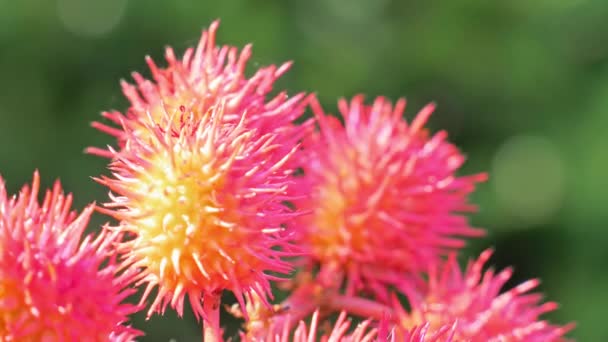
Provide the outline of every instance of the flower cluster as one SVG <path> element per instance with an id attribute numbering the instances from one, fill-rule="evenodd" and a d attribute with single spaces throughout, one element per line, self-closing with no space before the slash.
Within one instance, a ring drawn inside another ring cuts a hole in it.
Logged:
<path id="1" fill-rule="evenodd" d="M 339 117 L 325 113 L 314 95 L 278 93 L 271 97 L 275 81 L 289 69 L 291 63 L 260 68 L 249 77 L 245 73 L 252 49 L 216 45 L 218 22 L 214 22 L 196 47 L 186 50 L 181 59 L 168 47 L 164 69 L 147 57 L 153 81 L 134 72 L 135 85 L 122 81 L 123 92 L 131 104 L 127 110 L 102 113 L 110 123 L 93 122 L 93 126 L 117 139 L 108 149 L 90 147 L 87 152 L 108 158 L 110 173 L 94 179 L 110 190 L 108 203 L 88 206 L 80 215 L 70 211 L 71 196 L 65 196 L 58 184 L 38 203 L 39 175 L 16 196 L 8 197 L 0 178 L 0 341 L 130 341 L 143 333 L 128 326 L 128 316 L 145 308 L 149 317 L 173 309 L 182 317 L 186 300 L 203 327 L 203 340 L 212 342 L 238 335 L 242 341 L 404 341 L 408 342 L 481 341 L 562 341 L 574 325 L 559 326 L 548 323 L 540 317 L 557 306 L 552 302 L 543 303 L 539 294 L 530 292 L 539 282 L 532 279 L 504 292 L 502 288 L 511 276 L 511 268 L 497 273 L 483 269 L 492 252 L 484 252 L 463 271 L 455 260 L 466 239 L 482 236 L 485 230 L 471 226 L 466 216 L 476 209 L 467 199 L 487 174 L 457 175 L 466 158 L 448 139 L 445 131 L 432 133 L 424 127 L 435 106 L 427 105 L 409 122 L 404 119 L 405 99 L 394 103 L 381 96 L 368 103 L 362 95 L 338 101 Z M 221 325 L 222 293 L 233 292 L 238 302 L 227 310 L 244 321 L 240 332 L 230 335 Z M 99 233 L 81 239 L 94 209 L 116 220 L 103 226 Z M 285 300 L 275 303 L 272 284 L 288 292 Z M 138 287 L 142 292 L 137 305 L 124 302 Z"/>

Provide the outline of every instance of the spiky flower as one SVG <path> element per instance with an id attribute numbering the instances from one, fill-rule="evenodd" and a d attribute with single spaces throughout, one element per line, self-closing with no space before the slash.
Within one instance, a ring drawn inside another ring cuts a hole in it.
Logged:
<path id="1" fill-rule="evenodd" d="M 186 111 L 200 118 L 221 101 L 225 107 L 224 121 L 239 123 L 244 112 L 248 113 L 246 124 L 248 128 L 255 129 L 261 134 L 280 131 L 285 133 L 283 139 L 298 140 L 302 135 L 303 128 L 296 130 L 292 124 L 303 112 L 305 104 L 301 101 L 305 95 L 301 93 L 289 98 L 286 92 L 280 92 L 272 99 L 267 99 L 274 82 L 290 68 L 290 62 L 278 66 L 272 65 L 258 69 L 252 77 L 246 77 L 245 70 L 252 51 L 250 44 L 239 52 L 238 47 L 228 46 L 216 46 L 216 34 L 220 21 L 214 21 L 208 31 L 204 31 L 196 49 L 190 48 L 186 50 L 181 60 L 177 58 L 172 48 L 167 47 L 165 57 L 169 65 L 165 68 L 159 68 L 150 57 L 145 57 L 154 81 L 145 79 L 141 74 L 134 72 L 133 76 L 136 86 L 121 80 L 122 88 L 131 105 L 125 114 L 115 111 L 101 113 L 104 117 L 121 127 L 117 128 L 98 122 L 93 123 L 94 127 L 117 138 L 120 148 L 124 147 L 127 139 L 133 136 L 144 138 L 152 133 L 144 127 L 150 118 L 164 127 L 177 127 L 180 123 L 175 121 L 180 115 L 166 116 L 165 113 L 177 113 Z M 111 151 L 97 148 L 88 148 L 90 153 L 113 158 Z M 129 126 L 129 135 L 123 130 L 121 126 Z"/>
<path id="2" fill-rule="evenodd" d="M 131 279 L 130 274 L 117 272 L 118 268 L 112 256 L 116 235 L 104 232 L 95 237 L 89 235 L 81 243 L 81 239 L 94 207 L 90 205 L 79 215 L 71 210 L 72 196 L 63 194 L 60 184 L 56 182 L 51 192 L 47 191 L 42 203 L 38 203 L 39 177 L 36 172 L 31 187 L 25 185 L 18 196 L 8 197 L 4 182 L 0 177 L 0 341 L 129 341 L 142 333 L 124 325 L 128 316 L 139 309 L 135 306 L 123 303 L 123 299 L 132 293 L 127 287 Z"/>
<path id="3" fill-rule="evenodd" d="M 309 248 L 314 260 L 335 275 L 337 270 L 344 270 L 350 293 L 365 283 L 380 295 L 385 296 L 384 285 L 403 282 L 403 272 L 416 272 L 435 261 L 447 250 L 461 248 L 464 243 L 459 237 L 479 236 L 483 231 L 469 227 L 466 218 L 460 215 L 475 208 L 467 202 L 467 195 L 474 190 L 476 183 L 485 179 L 485 173 L 458 178 L 455 173 L 464 162 L 464 158 L 457 148 L 446 141 L 446 131 L 430 135 L 423 127 L 434 108 L 433 104 L 426 106 L 409 125 L 402 117 L 405 105 L 403 98 L 393 107 L 389 101 L 381 97 L 377 98 L 371 106 L 365 105 L 363 96 L 356 96 L 349 102 L 341 100 L 338 106 L 344 120 L 343 126 L 337 118 L 325 114 L 317 102 L 312 105 L 320 130 L 305 144 L 308 158 L 304 163 L 304 176 L 312 192 L 310 199 L 299 203 L 299 207 L 314 212 L 306 218 L 303 242 Z"/>
<path id="4" fill-rule="evenodd" d="M 527 341 L 531 342 L 564 341 L 564 335 L 575 325 L 556 326 L 538 318 L 543 314 L 556 309 L 557 304 L 553 302 L 541 303 L 542 295 L 529 292 L 539 285 L 539 280 L 529 280 L 503 293 L 499 292 L 512 275 L 512 269 L 508 268 L 496 274 L 491 270 L 483 271 L 484 265 L 492 254 L 492 250 L 485 250 L 475 262 L 469 262 L 466 270 L 462 272 L 454 255 L 450 255 L 447 261 L 439 267 L 432 267 L 429 275 L 428 288 L 419 294 L 412 292 L 408 293 L 409 301 L 412 311 L 408 313 L 402 309 L 398 309 L 401 323 L 405 327 L 418 325 L 423 322 L 429 322 L 432 329 L 457 321 L 453 341 Z"/>
<path id="5" fill-rule="evenodd" d="M 281 321 L 281 326 L 270 326 L 268 331 L 264 332 L 257 332 L 257 335 L 253 336 L 243 333 L 241 335 L 241 340 L 245 342 L 263 341 L 270 342 L 286 342 L 290 341 L 297 342 L 317 341 L 330 342 L 363 342 L 382 341 L 378 336 L 378 329 L 371 326 L 372 321 L 368 320 L 358 324 L 353 331 L 349 332 L 351 325 L 351 321 L 348 317 L 345 312 L 341 313 L 334 325 L 326 329 L 326 325 L 319 321 L 319 311 L 315 311 L 312 317 L 310 325 L 307 325 L 303 320 L 294 326 L 290 320 Z M 386 335 L 383 341 L 390 341 Z M 319 327 L 322 323 L 325 327 Z"/>
<path id="6" fill-rule="evenodd" d="M 126 255 L 125 265 L 141 269 L 139 283 L 147 285 L 142 301 L 146 299 L 154 288 L 158 286 L 158 293 L 149 310 L 149 315 L 156 311 L 163 313 L 168 304 L 182 314 L 184 300 L 187 295 L 196 316 L 205 318 L 202 298 L 216 296 L 223 290 L 233 291 L 242 304 L 243 294 L 254 292 L 262 298 L 271 295 L 269 281 L 276 278 L 267 272 L 284 274 L 291 270 L 290 264 L 280 259 L 286 255 L 292 255 L 288 228 L 283 223 L 296 214 L 283 203 L 290 198 L 287 191 L 292 171 L 284 166 L 298 146 L 277 140 L 278 134 L 261 134 L 246 127 L 246 113 L 238 123 L 228 123 L 224 118 L 226 109 L 221 104 L 203 114 L 190 111 L 181 112 L 176 121 L 181 125 L 172 129 L 159 126 L 152 117 L 141 126 L 149 132 L 146 138 L 139 137 L 139 127 L 124 125 L 129 147 L 114 155 L 111 166 L 113 177 L 99 179 L 114 192 L 108 213 L 122 221 L 117 230 L 131 233 L 132 239 L 125 241 L 120 248 Z M 165 112 L 162 119 L 177 114 Z M 291 150 L 285 153 L 286 143 Z"/>
<path id="7" fill-rule="evenodd" d="M 285 320 L 275 321 L 264 331 L 257 330 L 253 335 L 250 331 L 241 334 L 241 340 L 245 342 L 253 341 L 284 342 L 292 341 L 297 342 L 317 341 L 330 342 L 394 342 L 398 341 L 407 342 L 451 342 L 452 336 L 455 326 L 444 326 L 434 331 L 429 331 L 430 324 L 426 323 L 407 330 L 391 324 L 387 318 L 377 322 L 371 319 L 364 320 L 353 328 L 352 319 L 345 312 L 341 312 L 334 324 L 329 320 L 320 318 L 319 309 L 313 313 L 309 326 L 302 320 L 295 327 L 289 319 Z"/>

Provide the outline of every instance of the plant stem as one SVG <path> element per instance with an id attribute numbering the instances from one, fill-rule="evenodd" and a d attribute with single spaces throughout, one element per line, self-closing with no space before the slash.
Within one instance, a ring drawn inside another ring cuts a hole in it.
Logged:
<path id="1" fill-rule="evenodd" d="M 203 308 L 205 316 L 203 324 L 203 342 L 222 342 L 222 332 L 220 326 L 220 311 L 221 293 L 217 294 L 205 294 L 203 298 Z"/>
<path id="2" fill-rule="evenodd" d="M 287 310 L 284 312 L 274 317 L 273 320 L 276 326 L 282 326 L 288 319 L 294 326 L 296 324 L 314 311 L 319 305 L 314 287 L 312 284 L 307 283 L 295 289 L 291 295 L 284 301 L 280 304 Z"/>
<path id="3" fill-rule="evenodd" d="M 336 311 L 345 311 L 366 318 L 373 318 L 380 320 L 393 317 L 394 313 L 393 309 L 390 307 L 368 299 L 358 297 L 335 294 L 326 297 L 326 306 Z"/>

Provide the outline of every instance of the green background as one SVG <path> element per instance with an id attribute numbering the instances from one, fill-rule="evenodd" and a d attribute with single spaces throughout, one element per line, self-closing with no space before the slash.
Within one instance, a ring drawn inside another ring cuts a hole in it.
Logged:
<path id="1" fill-rule="evenodd" d="M 490 179 L 473 195 L 481 211 L 472 217 L 474 224 L 488 229 L 488 237 L 470 244 L 466 252 L 472 256 L 488 246 L 497 247 L 493 263 L 499 268 L 514 264 L 516 272 L 512 285 L 532 277 L 542 277 L 541 290 L 562 307 L 548 317 L 559 324 L 575 320 L 579 327 L 570 335 L 582 341 L 607 341 L 608 331 L 604 316 L 608 307 L 607 197 L 608 97 L 608 2 L 602 0 L 406 1 L 392 0 L 224 1 L 79 0 L 0 0 L 0 171 L 12 192 L 31 179 L 33 169 L 39 169 L 46 185 L 59 176 L 68 191 L 75 192 L 77 209 L 92 201 L 105 202 L 107 191 L 89 178 L 105 172 L 106 160 L 83 154 L 84 147 L 111 144 L 113 139 L 89 127 L 102 110 L 127 108 L 118 81 L 136 70 L 148 75 L 143 56 L 149 54 L 162 66 L 163 46 L 172 45 L 178 53 L 197 43 L 201 30 L 216 18 L 222 18 L 218 42 L 241 46 L 251 41 L 255 46 L 251 67 L 294 60 L 295 66 L 275 88 L 316 92 L 327 109 L 334 112 L 336 99 L 365 92 L 370 100 L 377 95 L 408 98 L 408 119 L 427 102 L 436 101 L 439 106 L 429 125 L 432 129 L 447 128 L 451 138 L 468 156 L 465 172 L 490 171 Z M 200 331 L 190 312 L 180 321 L 171 313 L 163 317 L 155 316 L 147 322 L 139 315 L 134 322 L 149 335 L 141 341 L 199 341 Z M 105 218 L 97 216 L 93 224 L 99 225 Z"/>

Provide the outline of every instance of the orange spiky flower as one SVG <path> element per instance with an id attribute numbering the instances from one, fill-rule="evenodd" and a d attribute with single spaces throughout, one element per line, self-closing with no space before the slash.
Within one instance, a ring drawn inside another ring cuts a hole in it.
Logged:
<path id="1" fill-rule="evenodd" d="M 464 157 L 455 146 L 447 142 L 445 130 L 431 136 L 423 127 L 434 108 L 432 104 L 423 109 L 410 124 L 402 119 L 406 100 L 399 100 L 394 107 L 382 96 L 376 99 L 371 106 L 365 105 L 363 96 L 357 96 L 349 103 L 342 99 L 338 105 L 344 121 L 343 126 L 337 118 L 325 114 L 317 101 L 312 105 L 320 130 L 305 143 L 307 159 L 304 163 L 304 181 L 312 192 L 312 197 L 298 203 L 300 208 L 312 211 L 312 215 L 303 218 L 305 228 L 302 241 L 310 251 L 313 261 L 321 265 L 321 271 L 335 278 L 342 275 L 348 280 L 347 294 L 352 294 L 362 287 L 373 290 L 380 298 L 388 299 L 386 284 L 401 285 L 404 280 L 402 274 L 406 272 L 413 275 L 435 261 L 448 250 L 458 249 L 464 245 L 461 237 L 478 236 L 484 232 L 469 226 L 462 213 L 474 210 L 474 206 L 467 203 L 467 196 L 474 190 L 476 183 L 487 179 L 485 174 L 458 177 L 454 174 L 464 162 Z"/>
<path id="2" fill-rule="evenodd" d="M 496 274 L 493 270 L 483 271 L 483 267 L 492 254 L 492 250 L 485 250 L 475 262 L 470 262 L 463 273 L 456 260 L 455 254 L 451 254 L 443 264 L 431 267 L 427 288 L 421 291 L 408 291 L 407 295 L 412 310 L 408 313 L 397 305 L 398 316 L 403 327 L 415 326 L 427 321 L 432 329 L 454 322 L 458 322 L 454 334 L 454 341 L 470 341 L 474 342 L 497 341 L 528 341 L 532 342 L 551 341 L 565 341 L 564 336 L 567 332 L 574 328 L 574 324 L 556 326 L 539 319 L 540 316 L 557 308 L 557 304 L 553 302 L 541 303 L 542 295 L 529 292 L 540 284 L 538 280 L 529 280 L 503 293 L 500 293 L 502 287 L 511 277 L 513 271 L 510 267 Z"/>
<path id="3" fill-rule="evenodd" d="M 130 273 L 119 273 L 113 255 L 113 245 L 116 241 L 116 235 L 105 231 L 94 237 L 89 235 L 81 243 L 81 238 L 87 225 L 94 206 L 89 206 L 79 215 L 71 210 L 72 195 L 64 195 L 58 181 L 51 191 L 47 191 L 43 203 L 38 203 L 39 176 L 36 171 L 31 187 L 25 185 L 17 196 L 8 198 L 3 180 L 0 176 L 0 341 L 129 341 L 143 333 L 124 325 L 130 315 L 140 308 L 122 301 L 134 291 L 126 288 L 132 282 Z"/>
<path id="4" fill-rule="evenodd" d="M 152 117 L 142 127 L 150 132 L 145 139 L 139 136 L 133 126 L 125 125 L 129 147 L 114 155 L 111 167 L 114 177 L 98 179 L 115 193 L 107 211 L 121 222 L 117 230 L 131 233 L 133 238 L 122 243 L 119 249 L 126 254 L 125 266 L 141 269 L 139 284 L 147 284 L 142 300 L 149 296 L 153 288 L 158 287 L 158 293 L 148 313 L 161 312 L 169 305 L 182 314 L 184 299 L 187 295 L 196 316 L 211 320 L 205 312 L 217 308 L 217 299 L 223 290 L 231 290 L 243 304 L 243 293 L 255 292 L 261 299 L 271 295 L 269 280 L 279 279 L 267 272 L 286 274 L 292 266 L 281 258 L 293 254 L 293 247 L 289 242 L 291 232 L 283 223 L 298 214 L 287 207 L 283 202 L 291 199 L 287 191 L 292 170 L 285 167 L 286 162 L 299 146 L 293 144 L 289 153 L 284 153 L 286 146 L 276 141 L 277 135 L 269 134 L 260 135 L 245 126 L 246 114 L 237 124 L 224 121 L 225 107 L 219 105 L 201 116 L 197 113 L 183 112 L 178 115 L 180 126 L 174 129 L 160 127 Z M 178 114 L 165 112 L 165 116 Z M 205 308 L 209 304 L 214 308 Z"/>

